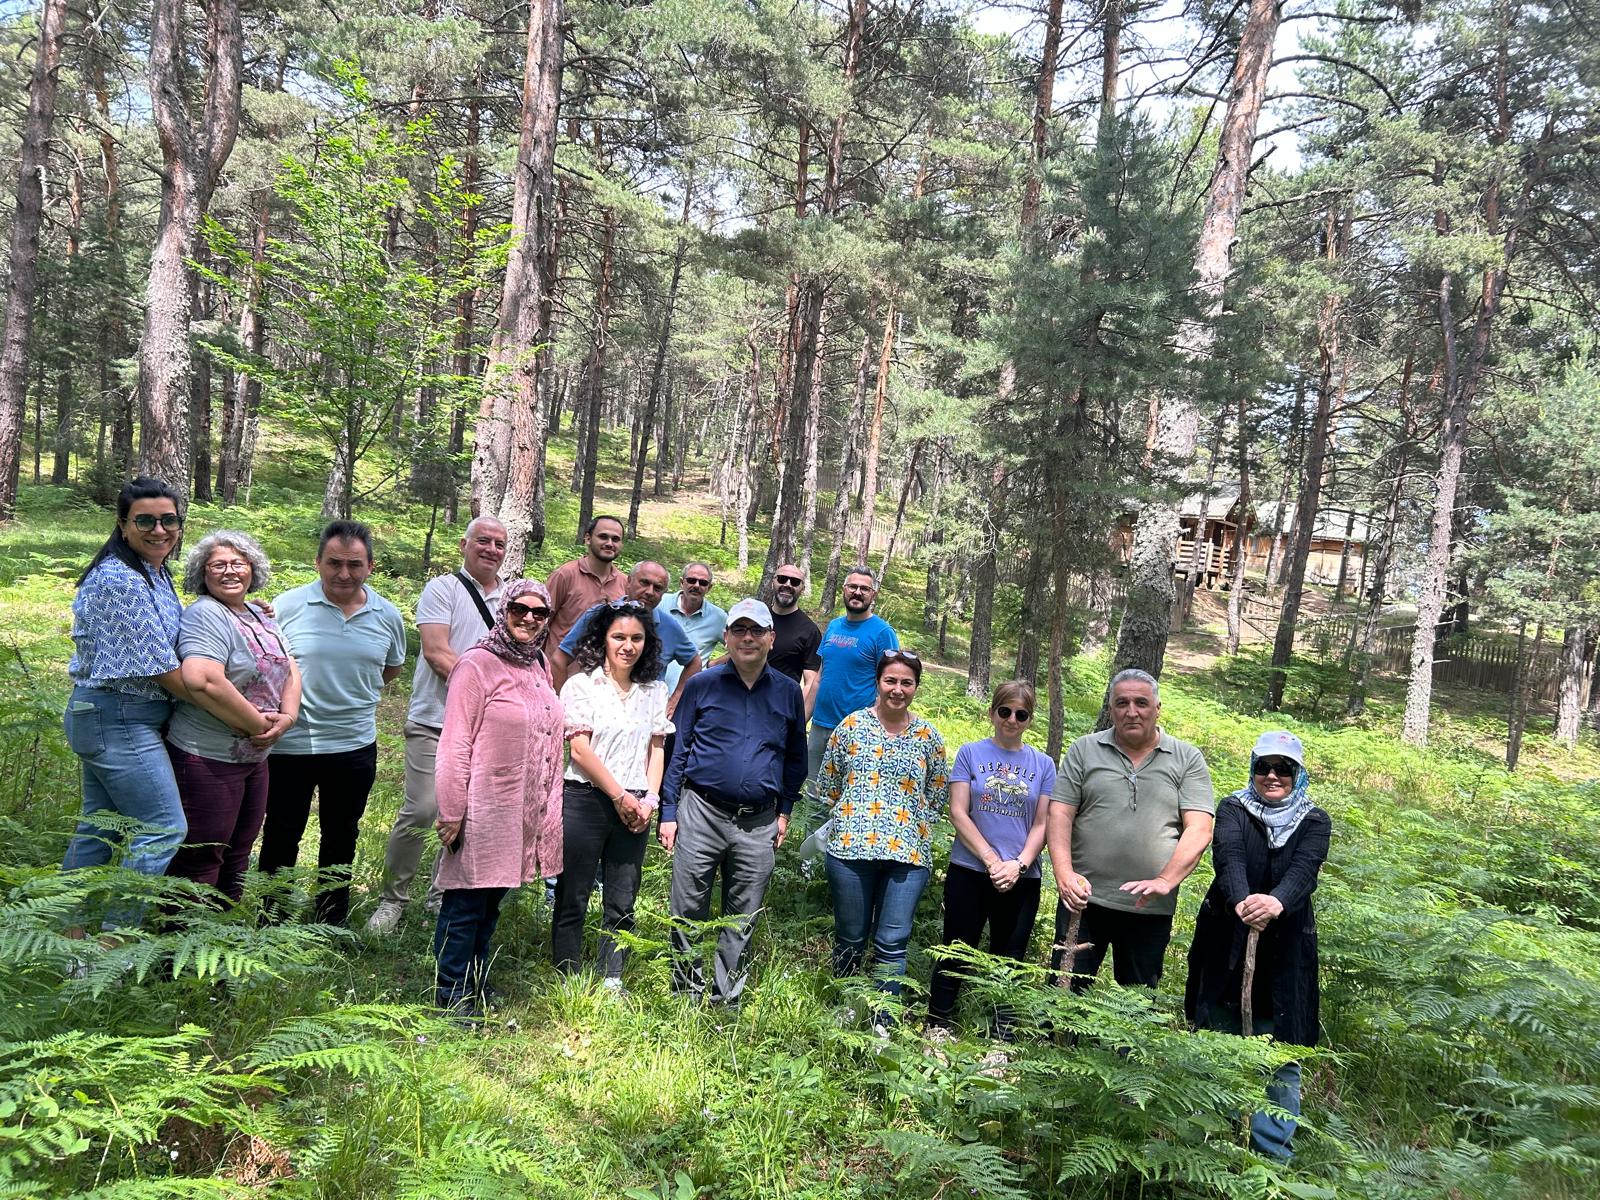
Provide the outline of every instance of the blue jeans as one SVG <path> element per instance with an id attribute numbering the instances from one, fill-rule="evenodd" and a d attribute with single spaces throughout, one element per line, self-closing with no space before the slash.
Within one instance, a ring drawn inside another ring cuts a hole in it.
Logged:
<path id="1" fill-rule="evenodd" d="M 162 875 L 187 834 L 187 824 L 163 731 L 172 711 L 172 703 L 107 690 L 74 687 L 64 717 L 67 742 L 82 762 L 82 815 L 63 862 L 63 870 L 104 865 L 112 860 L 120 835 L 103 830 L 95 821 L 96 814 L 112 812 L 143 822 L 148 828 L 130 834 L 122 857 L 125 867 L 146 875 Z M 108 916 L 107 925 L 137 922 L 137 912 Z"/>
<path id="2" fill-rule="evenodd" d="M 824 856 L 834 911 L 833 969 L 836 977 L 859 973 L 870 933 L 879 988 L 890 995 L 899 996 L 915 911 L 929 877 L 929 868 L 887 860 L 869 859 L 841 859 L 830 853 Z"/>
<path id="3" fill-rule="evenodd" d="M 1251 1147 L 1259 1153 L 1286 1162 L 1292 1158 L 1292 1139 L 1297 1127 L 1296 1120 L 1282 1118 L 1263 1112 L 1254 1112 L 1250 1118 Z M 1301 1111 L 1301 1068 L 1299 1062 L 1292 1062 L 1277 1068 L 1266 1088 L 1268 1100 L 1297 1118 Z M 1214 1012 L 1209 1028 L 1239 1035 L 1242 1031 L 1242 1019 L 1238 1009 L 1224 1008 Z M 1270 1036 L 1275 1028 L 1270 1014 L 1253 1017 L 1253 1034 Z"/>
<path id="4" fill-rule="evenodd" d="M 489 967 L 489 944 L 498 922 L 501 904 L 509 888 L 446 889 L 443 893 L 434 936 L 434 950 L 437 966 L 436 999 L 438 1006 L 448 1008 L 482 995 L 487 983 Z"/>

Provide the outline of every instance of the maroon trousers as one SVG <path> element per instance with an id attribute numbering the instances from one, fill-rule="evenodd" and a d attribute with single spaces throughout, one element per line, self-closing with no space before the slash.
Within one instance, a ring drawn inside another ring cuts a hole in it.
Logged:
<path id="1" fill-rule="evenodd" d="M 225 762 L 194 755 L 167 743 L 188 827 L 187 838 L 168 866 L 166 874 L 214 886 L 234 903 L 240 900 L 250 855 L 265 815 L 269 779 L 268 762 L 244 763 Z"/>

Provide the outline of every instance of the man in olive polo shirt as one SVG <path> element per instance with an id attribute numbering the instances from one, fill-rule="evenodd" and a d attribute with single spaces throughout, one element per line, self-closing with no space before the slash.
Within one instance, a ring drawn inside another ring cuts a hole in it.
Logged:
<path id="1" fill-rule="evenodd" d="M 1048 817 L 1048 843 L 1059 896 L 1053 965 L 1059 972 L 1072 912 L 1082 913 L 1075 944 L 1082 947 L 1067 966 L 1075 988 L 1085 987 L 1097 974 L 1108 947 L 1112 950 L 1114 978 L 1119 985 L 1155 987 L 1160 980 L 1180 883 L 1191 874 L 1211 840 L 1215 806 L 1214 789 L 1207 765 L 1198 749 L 1159 730 L 1159 683 L 1146 672 L 1129 668 L 1113 676 L 1110 687 L 1111 728 L 1076 739 L 1061 760 Z"/>

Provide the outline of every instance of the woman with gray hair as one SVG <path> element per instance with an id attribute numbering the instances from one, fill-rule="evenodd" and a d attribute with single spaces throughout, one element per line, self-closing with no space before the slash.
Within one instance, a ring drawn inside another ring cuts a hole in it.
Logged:
<path id="1" fill-rule="evenodd" d="M 239 901 L 251 850 L 264 819 L 268 786 L 268 753 L 299 716 L 301 680 L 286 640 L 267 611 L 246 598 L 270 582 L 271 568 L 259 544 L 245 533 L 221 529 L 202 539 L 187 556 L 183 587 L 198 598 L 183 612 L 178 642 L 182 679 L 192 699 L 178 704 L 168 731 L 168 747 L 188 825 L 188 839 L 169 864 L 167 874 L 214 886 L 231 901 Z"/>

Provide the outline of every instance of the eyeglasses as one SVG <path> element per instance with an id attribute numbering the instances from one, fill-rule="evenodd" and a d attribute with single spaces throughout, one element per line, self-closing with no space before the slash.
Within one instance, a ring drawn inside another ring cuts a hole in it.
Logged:
<path id="1" fill-rule="evenodd" d="M 783 575 L 779 574 L 774 577 L 775 584 L 794 587 L 801 587 L 805 584 L 803 578 L 797 576 Z"/>
<path id="2" fill-rule="evenodd" d="M 684 577 L 681 582 L 683 586 L 697 588 L 710 588 L 712 581 L 708 578 L 694 578 Z"/>
<path id="3" fill-rule="evenodd" d="M 622 612 L 649 613 L 650 609 L 638 601 L 626 597 L 608 602 L 608 607 L 612 610 Z"/>
<path id="4" fill-rule="evenodd" d="M 1025 709 L 1012 709 L 1010 706 L 996 706 L 995 712 L 1002 719 L 1014 719 L 1020 723 L 1026 723 L 1033 714 L 1031 710 Z"/>
<path id="5" fill-rule="evenodd" d="M 873 593 L 876 587 L 872 584 L 856 585 L 845 584 L 843 589 L 845 592 L 854 593 Z"/>
<path id="6" fill-rule="evenodd" d="M 515 602 L 511 602 L 506 605 L 507 616 L 512 620 L 517 621 L 527 620 L 530 616 L 541 621 L 548 619 L 550 610 L 545 607 L 534 607 Z"/>
<path id="7" fill-rule="evenodd" d="M 1297 765 L 1292 760 L 1282 759 L 1262 759 L 1255 764 L 1254 771 L 1256 775 L 1265 777 L 1275 776 L 1292 780 L 1297 776 Z"/>
<path id="8" fill-rule="evenodd" d="M 887 649 L 882 651 L 879 658 L 879 662 L 889 662 L 900 661 L 914 663 L 920 663 L 920 657 L 914 650 L 902 649 Z"/>
<path id="9" fill-rule="evenodd" d="M 251 570 L 250 563 L 242 561 L 226 561 L 224 562 L 210 562 L 206 564 L 205 571 L 209 574 L 220 576 L 231 574 L 245 574 Z"/>
<path id="10" fill-rule="evenodd" d="M 753 624 L 740 623 L 730 627 L 725 631 L 729 635 L 740 637 L 755 637 L 770 632 L 766 629 Z"/>
<path id="11" fill-rule="evenodd" d="M 176 512 L 162 513 L 158 518 L 155 514 L 143 513 L 135 515 L 131 518 L 132 524 L 141 531 L 148 532 L 153 531 L 158 524 L 167 531 L 174 531 L 181 530 L 184 525 L 184 519 Z"/>

